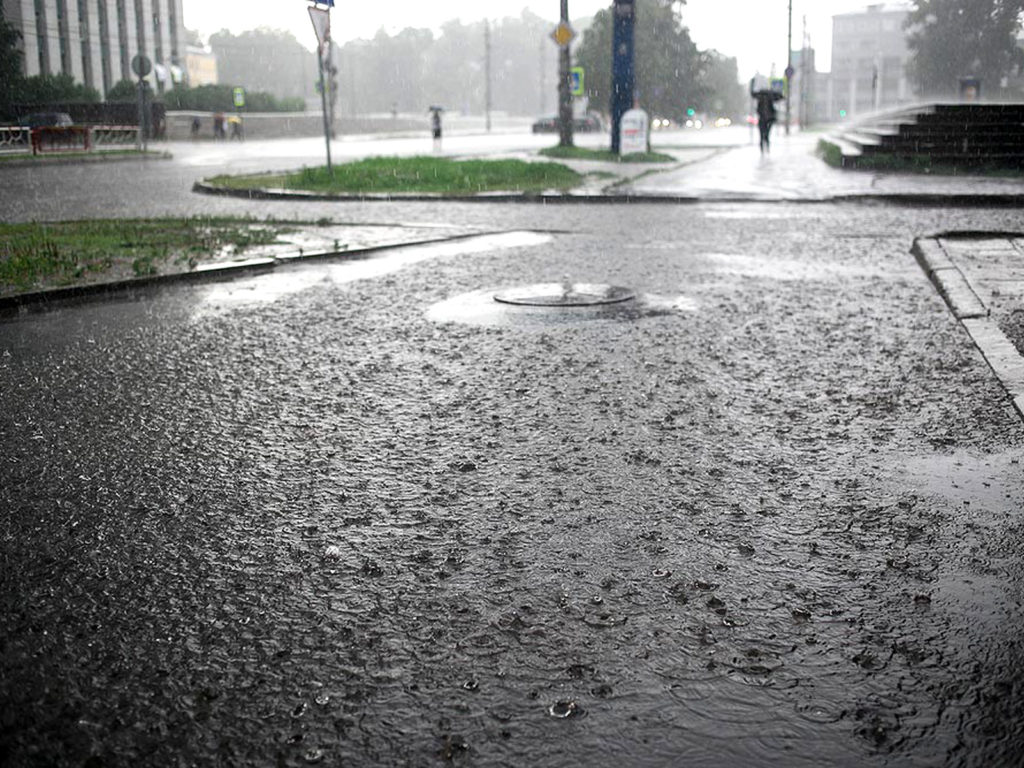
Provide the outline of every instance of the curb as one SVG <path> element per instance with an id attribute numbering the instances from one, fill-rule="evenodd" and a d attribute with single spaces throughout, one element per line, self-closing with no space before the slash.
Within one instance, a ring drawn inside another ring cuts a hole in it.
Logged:
<path id="1" fill-rule="evenodd" d="M 916 238 L 910 250 L 953 314 L 967 332 L 989 366 L 1011 398 L 1012 403 L 1019 416 L 1024 420 L 1024 359 L 1013 343 L 990 316 L 990 312 L 971 287 L 965 276 L 942 246 L 940 239 L 936 237 Z"/>
<path id="2" fill-rule="evenodd" d="M 686 204 L 709 203 L 762 203 L 823 204 L 848 203 L 898 205 L 912 207 L 944 206 L 949 207 L 1024 208 L 1024 194 L 949 194 L 921 193 L 899 194 L 843 194 L 818 198 L 771 198 L 748 196 L 699 197 L 695 196 L 589 193 L 500 193 L 463 196 L 418 193 L 406 194 L 330 194 L 272 188 L 231 189 L 214 186 L 204 181 L 196 181 L 191 190 L 200 194 L 256 200 L 274 200 L 332 202 L 450 202 L 473 203 L 596 204 Z"/>
<path id="3" fill-rule="evenodd" d="M 491 235 L 500 234 L 502 230 L 488 230 L 457 235 L 335 251 L 287 254 L 271 258 L 256 258 L 237 262 L 200 264 L 192 271 L 149 276 L 74 286 L 60 287 L 0 297 L 0 318 L 11 317 L 31 308 L 54 303 L 84 301 L 126 291 L 151 289 L 155 287 L 177 283 L 197 283 L 231 279 L 246 274 L 269 272 L 278 268 L 309 261 L 323 261 L 343 257 L 360 258 L 380 251 L 450 242 Z"/>
<path id="4" fill-rule="evenodd" d="M 41 159 L 21 159 L 0 161 L 0 170 L 7 168 L 14 168 L 109 163 L 136 161 L 160 161 L 173 159 L 173 155 L 168 152 L 148 152 L 144 154 L 131 155 L 123 154 L 111 154 L 105 158 L 103 151 L 91 156 L 69 157 L 54 156 Z"/>
<path id="5" fill-rule="evenodd" d="M 202 181 L 196 181 L 191 191 L 202 194 L 256 200 L 274 200 L 330 202 L 449 202 L 472 203 L 530 203 L 551 204 L 657 202 L 690 203 L 702 202 L 699 197 L 668 196 L 660 199 L 650 196 L 610 195 L 599 193 L 487 193 L 463 196 L 422 193 L 371 193 L 331 194 L 273 188 L 257 188 L 235 189 L 217 187 Z"/>

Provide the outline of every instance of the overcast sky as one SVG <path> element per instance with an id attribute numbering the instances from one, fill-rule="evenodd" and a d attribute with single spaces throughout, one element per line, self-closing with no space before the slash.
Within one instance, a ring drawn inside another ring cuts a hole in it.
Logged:
<path id="1" fill-rule="evenodd" d="M 739 60 L 741 81 L 758 72 L 769 74 L 773 63 L 779 75 L 785 69 L 788 0 L 689 0 L 684 10 L 686 23 L 699 48 L 714 48 Z M 444 21 L 460 17 L 464 22 L 518 15 L 525 7 L 542 17 L 557 21 L 560 5 L 558 0 L 382 0 L 337 0 L 331 15 L 333 38 L 340 43 L 353 38 L 370 38 L 382 27 L 391 34 L 409 26 L 435 28 Z M 185 26 L 198 30 L 205 40 L 212 33 L 225 28 L 236 33 L 262 26 L 289 30 L 312 49 L 316 41 L 303 0 L 183 0 Z M 831 19 L 833 14 L 864 9 L 869 3 L 865 0 L 793 0 L 793 48 L 800 48 L 804 15 L 813 47 L 817 50 L 819 70 L 830 69 Z M 570 19 L 589 17 L 611 4 L 611 0 L 569 0 Z"/>

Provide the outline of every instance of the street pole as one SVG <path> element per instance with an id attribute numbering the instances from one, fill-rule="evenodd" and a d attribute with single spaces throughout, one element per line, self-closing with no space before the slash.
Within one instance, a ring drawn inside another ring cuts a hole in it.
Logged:
<path id="1" fill-rule="evenodd" d="M 139 123 L 139 130 L 137 136 L 136 146 L 138 150 L 143 152 L 147 151 L 147 123 L 145 111 L 145 80 L 140 75 L 137 86 L 137 108 Z"/>
<path id="2" fill-rule="evenodd" d="M 330 143 L 331 139 L 331 126 L 330 122 L 333 116 L 328 110 L 328 98 L 324 67 L 325 46 L 330 45 L 330 22 L 329 9 L 333 4 L 333 0 L 314 0 L 313 4 L 307 8 L 318 41 L 317 54 L 323 123 L 326 148 L 327 169 L 329 177 L 333 179 L 333 172 Z M 318 1 L 327 7 L 319 8 Z"/>
<path id="3" fill-rule="evenodd" d="M 789 0 L 788 7 L 787 59 L 786 76 L 786 98 L 785 131 L 786 135 L 790 136 L 791 104 L 790 83 L 793 74 L 792 59 L 792 0 Z"/>
<path id="4" fill-rule="evenodd" d="M 318 49 L 318 57 L 319 73 L 322 107 L 324 130 L 326 146 L 326 154 L 328 174 L 330 178 L 333 178 L 333 170 L 331 158 L 329 114 L 328 109 L 326 87 L 324 74 L 323 53 L 323 43 Z"/>
<path id="5" fill-rule="evenodd" d="M 570 42 L 566 41 L 565 45 L 560 45 L 559 74 L 558 94 L 559 98 L 559 145 L 563 147 L 573 147 L 572 98 L 570 90 Z M 561 23 L 565 25 L 569 24 L 568 9 L 568 0 L 560 0 L 560 15 Z"/>
<path id="6" fill-rule="evenodd" d="M 491 45 L 489 21 L 485 19 L 484 24 L 485 50 L 485 112 L 486 128 L 487 132 L 491 132 Z"/>
<path id="7" fill-rule="evenodd" d="M 329 107 L 330 111 L 329 118 L 330 134 L 332 138 L 336 138 L 335 127 L 336 123 L 335 118 L 335 112 L 337 97 L 336 88 L 337 80 L 336 76 L 337 72 L 334 62 L 334 49 L 333 42 L 329 39 L 327 43 L 328 49 L 328 65 L 327 67 L 329 95 Z"/>

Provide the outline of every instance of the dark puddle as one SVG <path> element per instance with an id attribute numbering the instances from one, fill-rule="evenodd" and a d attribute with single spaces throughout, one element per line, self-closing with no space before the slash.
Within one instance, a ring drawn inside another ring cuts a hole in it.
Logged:
<path id="1" fill-rule="evenodd" d="M 523 327 L 534 327 L 598 321 L 633 321 L 648 318 L 696 312 L 699 305 L 695 299 L 685 296 L 665 296 L 634 293 L 628 289 L 589 283 L 574 283 L 575 292 L 570 292 L 569 296 L 577 295 L 613 297 L 610 301 L 581 301 L 561 303 L 554 301 L 509 301 L 508 297 L 524 297 L 539 296 L 542 300 L 554 296 L 553 288 L 560 288 L 562 284 L 548 283 L 533 286 L 489 288 L 459 295 L 433 305 L 426 313 L 427 318 L 435 322 L 452 322 L 469 324 Z"/>

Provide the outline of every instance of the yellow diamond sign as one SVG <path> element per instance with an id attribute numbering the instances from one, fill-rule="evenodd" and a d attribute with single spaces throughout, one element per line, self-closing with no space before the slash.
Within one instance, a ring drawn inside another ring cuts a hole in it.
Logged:
<path id="1" fill-rule="evenodd" d="M 574 38 L 577 34 L 567 22 L 561 22 L 551 34 L 552 39 L 561 47 L 567 46 Z"/>

